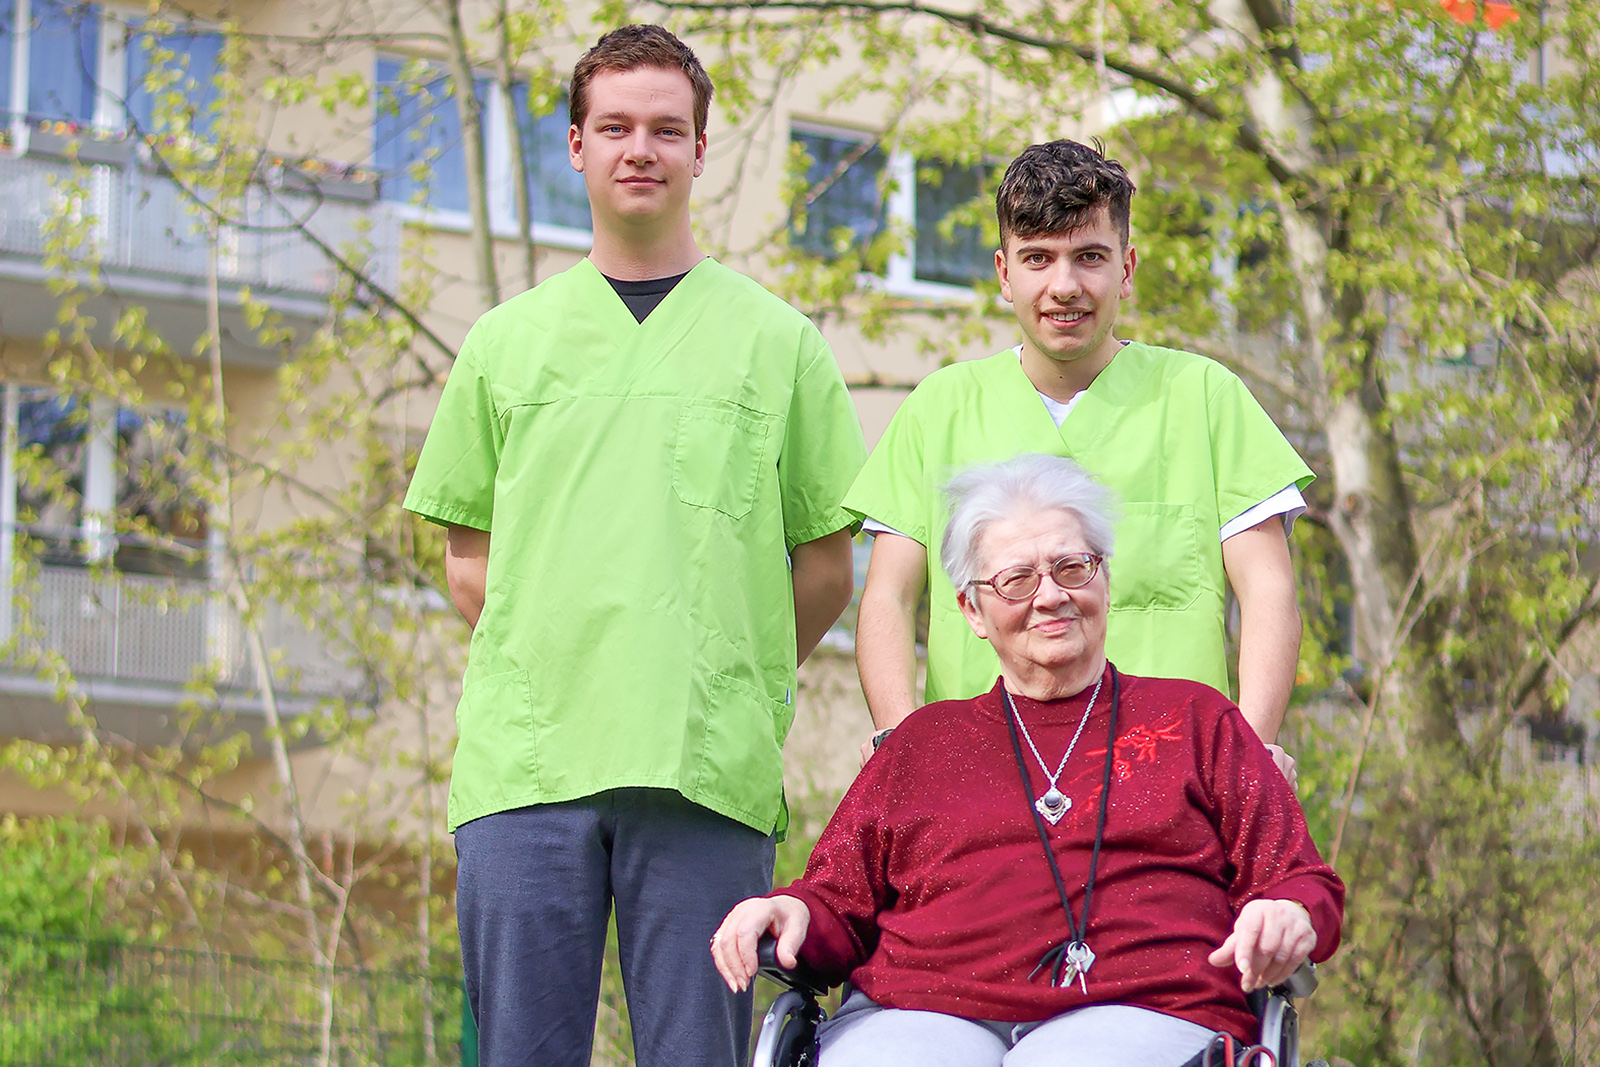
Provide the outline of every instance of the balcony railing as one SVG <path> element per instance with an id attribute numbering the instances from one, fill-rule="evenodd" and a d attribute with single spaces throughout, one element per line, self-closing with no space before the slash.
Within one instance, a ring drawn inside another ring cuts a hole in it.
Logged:
<path id="1" fill-rule="evenodd" d="M 92 250 L 106 270 L 125 271 L 142 279 L 161 278 L 191 282 L 207 278 L 208 244 L 203 223 L 189 194 L 169 179 L 132 164 L 78 164 L 53 157 L 0 155 L 0 254 L 42 259 L 48 243 L 47 222 L 62 211 L 68 185 L 85 182 L 88 210 L 93 215 Z M 371 246 L 364 266 L 370 279 L 387 289 L 394 288 L 398 274 L 401 223 L 396 212 L 386 203 L 328 199 L 251 185 L 235 208 L 237 225 L 223 225 L 218 236 L 218 276 L 222 285 L 315 296 L 328 296 L 339 279 L 340 270 L 304 231 L 348 258 L 354 247 Z"/>
<path id="2" fill-rule="evenodd" d="M 11 590 L 11 633 L 21 638 L 19 645 L 58 652 L 77 680 L 176 688 L 204 676 L 220 689 L 254 691 L 259 686 L 241 618 L 205 580 L 124 573 L 107 574 L 80 567 L 46 565 L 38 568 L 36 580 Z M 261 613 L 260 633 L 271 658 L 275 685 L 283 694 L 304 697 L 356 694 L 361 690 L 362 674 L 336 655 L 325 635 L 314 634 L 287 610 L 269 603 Z M 0 670 L 15 674 L 22 668 L 0 664 Z"/>

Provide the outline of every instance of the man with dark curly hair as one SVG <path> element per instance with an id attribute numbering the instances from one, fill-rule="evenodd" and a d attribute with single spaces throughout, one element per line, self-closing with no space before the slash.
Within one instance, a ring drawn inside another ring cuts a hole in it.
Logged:
<path id="1" fill-rule="evenodd" d="M 1262 741 L 1272 745 L 1284 715 L 1295 675 L 1301 627 L 1286 533 L 1305 504 L 1299 493 L 1314 477 L 1237 377 L 1212 359 L 1116 337 L 1120 303 L 1132 296 L 1137 253 L 1130 239 L 1130 205 L 1135 188 L 1124 168 L 1092 146 L 1061 140 L 1028 147 L 1007 169 L 996 196 L 1001 245 L 994 258 L 1003 297 L 1013 305 L 1022 343 L 987 359 L 942 368 L 923 381 L 902 406 L 844 502 L 876 534 L 857 627 L 857 662 L 878 737 L 916 709 L 914 631 L 918 600 L 932 585 L 925 702 L 972 698 L 992 686 L 996 655 L 965 625 L 952 585 L 929 558 L 944 532 L 945 503 L 938 489 L 954 470 L 1031 451 L 1073 457 L 1120 497 L 1121 568 L 1111 610 L 1107 647 L 1113 659 L 1131 674 L 1202 681 L 1226 693 L 1225 603 L 1230 584 L 1241 608 L 1238 705 Z M 1273 745 L 1277 764 L 1293 779 L 1293 760 Z"/>

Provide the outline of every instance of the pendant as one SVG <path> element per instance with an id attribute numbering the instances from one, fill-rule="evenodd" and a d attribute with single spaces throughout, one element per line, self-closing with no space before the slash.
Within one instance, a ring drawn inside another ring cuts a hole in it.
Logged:
<path id="1" fill-rule="evenodd" d="M 1052 825 L 1058 824 L 1060 820 L 1071 807 L 1071 800 L 1052 785 L 1047 791 L 1036 800 L 1035 809 Z"/>

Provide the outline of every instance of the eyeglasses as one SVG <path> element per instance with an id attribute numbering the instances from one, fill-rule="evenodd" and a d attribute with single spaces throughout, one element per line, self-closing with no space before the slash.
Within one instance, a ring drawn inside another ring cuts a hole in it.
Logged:
<path id="1" fill-rule="evenodd" d="M 976 580 L 970 584 L 988 586 L 1003 599 L 1014 602 L 1024 601 L 1034 596 L 1042 583 L 1043 573 L 1034 566 L 1024 565 L 1006 569 L 985 580 Z M 1053 581 L 1062 589 L 1076 589 L 1087 585 L 1093 580 L 1104 560 L 1103 556 L 1087 553 L 1072 553 L 1055 560 L 1048 569 Z"/>

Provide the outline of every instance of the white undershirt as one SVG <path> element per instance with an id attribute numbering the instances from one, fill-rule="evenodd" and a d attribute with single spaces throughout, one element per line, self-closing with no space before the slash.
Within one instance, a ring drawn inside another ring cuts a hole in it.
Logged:
<path id="1" fill-rule="evenodd" d="M 1306 504 L 1296 485 L 1291 484 L 1222 525 L 1219 540 L 1224 541 L 1259 524 L 1273 515 L 1282 515 L 1286 536 L 1291 533 L 1295 520 L 1306 511 Z M 1084 393 L 1080 390 L 1064 402 L 1058 401 L 1041 392 L 1037 392 L 1058 430 Z M 869 517 L 863 520 L 863 530 L 871 534 L 888 533 L 907 536 L 887 525 Z M 1015 350 L 1020 358 L 1021 350 L 1020 344 Z"/>

